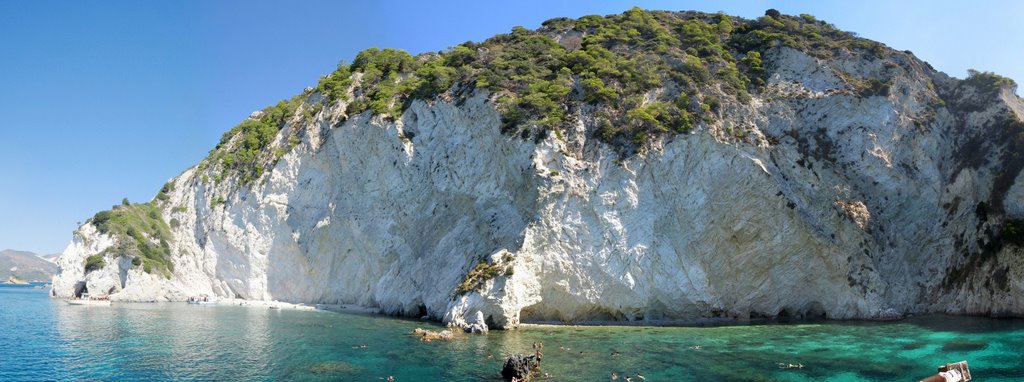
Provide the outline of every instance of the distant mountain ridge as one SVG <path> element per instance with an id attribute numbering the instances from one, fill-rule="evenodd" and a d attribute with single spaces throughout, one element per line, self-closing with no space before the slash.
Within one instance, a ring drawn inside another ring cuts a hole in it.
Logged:
<path id="1" fill-rule="evenodd" d="M 12 275 L 22 280 L 31 281 L 49 281 L 57 271 L 57 267 L 54 262 L 59 255 L 46 255 L 54 260 L 48 260 L 32 252 L 7 249 L 0 252 L 0 280 L 6 280 Z"/>

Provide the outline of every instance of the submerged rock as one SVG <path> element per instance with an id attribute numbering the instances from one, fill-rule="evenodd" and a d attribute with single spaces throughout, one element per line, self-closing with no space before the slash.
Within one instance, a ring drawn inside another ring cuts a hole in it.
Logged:
<path id="1" fill-rule="evenodd" d="M 306 368 L 306 371 L 312 374 L 333 375 L 337 375 L 356 374 L 361 372 L 365 369 L 360 366 L 346 362 L 338 361 L 331 361 L 327 362 L 321 362 L 313 364 Z"/>
<path id="2" fill-rule="evenodd" d="M 412 335 L 419 337 L 420 341 L 429 342 L 437 340 L 445 341 L 449 341 L 454 339 L 454 333 L 450 330 L 437 331 L 433 331 L 417 328 L 412 331 Z"/>
<path id="3" fill-rule="evenodd" d="M 942 349 L 945 352 L 971 352 L 980 350 L 984 349 L 989 346 L 987 343 L 970 341 L 951 341 L 943 344 Z"/>

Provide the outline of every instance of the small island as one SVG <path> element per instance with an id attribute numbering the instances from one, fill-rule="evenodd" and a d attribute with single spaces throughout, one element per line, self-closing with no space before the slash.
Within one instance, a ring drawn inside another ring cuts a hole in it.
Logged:
<path id="1" fill-rule="evenodd" d="M 14 275 L 12 275 L 8 277 L 8 278 L 4 283 L 4 284 L 25 285 L 29 284 L 29 282 L 21 279 Z"/>

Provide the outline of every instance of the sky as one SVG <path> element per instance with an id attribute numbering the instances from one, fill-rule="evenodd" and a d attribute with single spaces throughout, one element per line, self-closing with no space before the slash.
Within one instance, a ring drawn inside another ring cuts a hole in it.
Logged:
<path id="1" fill-rule="evenodd" d="M 192 0 L 153 2 L 127 1 L 41 1 L 0 1 L 0 246 L 45 254 L 62 251 L 80 222 L 126 198 L 134 202 L 148 202 L 165 182 L 204 158 L 223 133 L 254 111 L 295 95 L 365 47 L 393 47 L 416 53 L 441 50 L 468 40 L 479 41 L 518 25 L 535 28 L 549 18 L 620 13 L 634 5 L 648 9 L 718 11 L 747 18 L 758 18 L 770 7 L 789 15 L 806 13 L 899 50 L 910 50 L 945 73 L 962 78 L 968 68 L 993 71 L 1024 83 L 1024 1 L 860 1 L 854 2 L 796 1 L 561 1 L 557 0 L 477 1 L 373 1 L 362 4 L 350 1 L 280 1 Z"/>

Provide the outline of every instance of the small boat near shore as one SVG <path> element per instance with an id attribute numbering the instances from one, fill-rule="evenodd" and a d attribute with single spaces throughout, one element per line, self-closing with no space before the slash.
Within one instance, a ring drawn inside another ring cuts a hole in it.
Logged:
<path id="1" fill-rule="evenodd" d="M 102 306 L 110 306 L 111 302 L 106 295 L 91 296 L 87 293 L 83 293 L 80 298 L 72 299 L 68 299 L 64 301 L 70 305 Z"/>
<path id="2" fill-rule="evenodd" d="M 197 297 L 190 297 L 186 300 L 187 304 L 194 305 L 213 305 L 217 304 L 217 300 L 212 300 L 206 295 L 201 295 Z"/>

